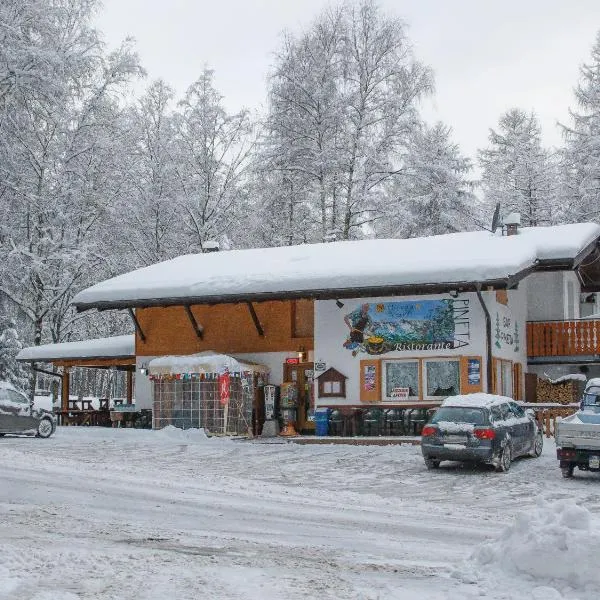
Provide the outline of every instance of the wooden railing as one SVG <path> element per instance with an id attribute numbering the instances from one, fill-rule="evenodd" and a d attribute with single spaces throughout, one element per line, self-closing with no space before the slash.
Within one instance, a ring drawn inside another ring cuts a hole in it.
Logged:
<path id="1" fill-rule="evenodd" d="M 600 354 L 600 320 L 580 320 L 576 321 L 527 322 L 527 353 L 529 357 L 579 356 Z"/>
<path id="2" fill-rule="evenodd" d="M 533 408 L 534 405 L 526 405 L 534 410 L 538 424 L 546 437 L 554 437 L 556 429 L 556 421 L 572 414 L 577 411 L 579 405 L 561 406 L 557 406 L 551 407 L 547 405 L 542 408 Z"/>

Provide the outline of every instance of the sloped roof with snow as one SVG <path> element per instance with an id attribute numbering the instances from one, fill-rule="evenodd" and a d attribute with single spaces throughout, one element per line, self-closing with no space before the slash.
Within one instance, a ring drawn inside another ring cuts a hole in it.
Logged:
<path id="1" fill-rule="evenodd" d="M 124 335 L 110 337 L 71 342 L 34 346 L 22 349 L 17 356 L 17 360 L 25 362 L 48 362 L 56 360 L 94 359 L 115 358 L 135 358 L 135 335 Z"/>
<path id="2" fill-rule="evenodd" d="M 541 264 L 562 261 L 561 268 L 573 268 L 573 263 L 600 238 L 600 227 L 592 222 L 548 227 L 524 228 L 515 236 L 503 236 L 484 231 L 459 233 L 411 239 L 382 239 L 326 243 L 185 255 L 104 281 L 77 294 L 72 303 L 80 310 L 91 308 L 120 308 L 158 305 L 193 304 L 308 297 L 319 298 L 353 297 L 410 292 L 409 288 L 447 288 L 457 284 L 479 283 L 501 287 L 514 283 L 524 274 Z"/>

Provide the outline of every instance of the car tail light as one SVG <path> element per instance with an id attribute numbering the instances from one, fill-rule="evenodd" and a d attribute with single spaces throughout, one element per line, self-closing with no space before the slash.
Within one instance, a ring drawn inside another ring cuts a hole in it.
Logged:
<path id="1" fill-rule="evenodd" d="M 557 458 L 560 459 L 572 459 L 576 458 L 576 450 L 572 449 L 558 448 L 557 451 Z"/>
<path id="2" fill-rule="evenodd" d="M 421 434 L 422 437 L 428 437 L 433 436 L 437 434 L 437 428 L 429 425 L 427 425 L 423 427 Z"/>
<path id="3" fill-rule="evenodd" d="M 477 439 L 484 440 L 491 440 L 495 438 L 495 430 L 491 428 L 487 428 L 483 429 L 476 429 L 474 430 L 474 434 Z"/>

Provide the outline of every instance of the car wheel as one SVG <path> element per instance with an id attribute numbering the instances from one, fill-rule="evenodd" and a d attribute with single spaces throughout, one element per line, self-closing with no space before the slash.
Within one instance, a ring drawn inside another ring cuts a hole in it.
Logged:
<path id="1" fill-rule="evenodd" d="M 540 429 L 536 434 L 534 441 L 533 447 L 530 455 L 534 457 L 538 457 L 542 454 L 544 441 L 543 440 L 543 435 Z"/>
<path id="2" fill-rule="evenodd" d="M 425 458 L 425 463 L 426 467 L 430 470 L 439 468 L 440 464 L 440 462 L 441 461 L 428 458 Z"/>
<path id="3" fill-rule="evenodd" d="M 49 438 L 52 434 L 54 429 L 53 424 L 51 420 L 47 418 L 42 418 L 39 423 L 37 430 L 37 437 L 44 438 Z"/>
<path id="4" fill-rule="evenodd" d="M 509 444 L 508 440 L 503 448 L 499 458 L 499 462 L 496 468 L 497 472 L 508 472 L 510 468 L 512 460 L 512 452 L 510 442 Z"/>
<path id="5" fill-rule="evenodd" d="M 561 467 L 562 476 L 565 478 L 569 478 L 573 477 L 574 470 L 575 466 L 571 464 L 572 465 L 570 465 L 566 467 Z"/>

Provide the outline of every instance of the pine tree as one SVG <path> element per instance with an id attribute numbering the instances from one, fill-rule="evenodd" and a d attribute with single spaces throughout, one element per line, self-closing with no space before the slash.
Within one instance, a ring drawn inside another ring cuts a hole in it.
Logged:
<path id="1" fill-rule="evenodd" d="M 578 108 L 570 111 L 573 126 L 562 126 L 566 146 L 563 154 L 561 200 L 567 208 L 571 221 L 600 220 L 600 31 L 591 52 L 591 60 L 580 68 L 580 81 L 574 92 Z"/>
<path id="2" fill-rule="evenodd" d="M 374 226 L 379 236 L 394 237 L 408 237 L 444 234 L 475 227 L 473 220 L 480 204 L 473 192 L 474 184 L 469 178 L 472 168 L 470 161 L 461 155 L 458 146 L 450 140 L 451 129 L 440 123 L 432 127 L 422 126 L 416 129 L 411 137 L 397 177 L 392 180 L 389 193 L 388 214 Z"/>
<path id="3" fill-rule="evenodd" d="M 21 364 L 16 361 L 16 356 L 23 346 L 20 340 L 15 321 L 12 319 L 3 318 L 0 322 L 0 381 L 6 381 L 21 389 L 25 389 L 28 385 L 27 376 Z"/>
<path id="4" fill-rule="evenodd" d="M 500 117 L 498 130 L 490 130 L 489 141 L 491 145 L 479 152 L 479 159 L 482 170 L 482 183 L 487 209 L 490 214 L 496 204 L 500 202 L 504 214 L 515 212 L 520 213 L 523 226 L 532 226 L 549 224 L 555 221 L 555 197 L 557 189 L 557 179 L 555 167 L 550 152 L 544 149 L 541 142 L 541 129 L 534 113 L 528 114 L 517 108 L 508 111 Z"/>

